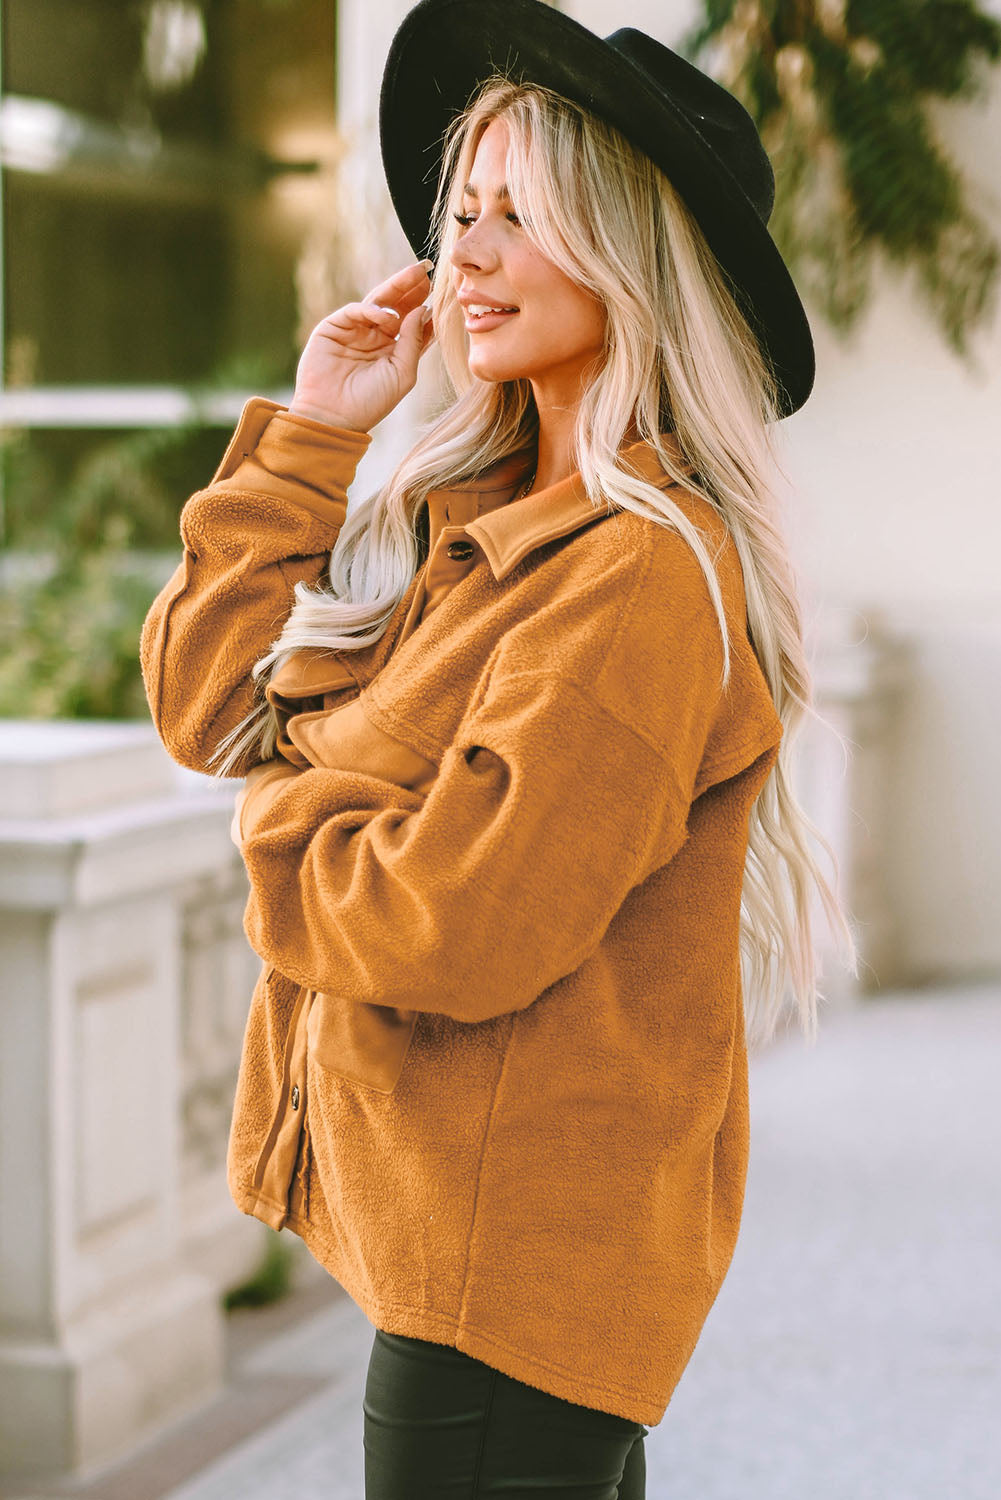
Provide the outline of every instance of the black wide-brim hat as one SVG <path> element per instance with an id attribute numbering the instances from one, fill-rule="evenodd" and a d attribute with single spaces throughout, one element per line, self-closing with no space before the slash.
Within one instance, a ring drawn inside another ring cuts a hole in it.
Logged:
<path id="1" fill-rule="evenodd" d="M 781 416 L 789 415 L 806 403 L 815 379 L 814 347 L 806 314 L 787 268 L 767 228 L 774 200 L 774 172 L 751 116 L 729 91 L 670 49 L 638 30 L 623 28 L 603 39 L 540 0 L 421 0 L 405 17 L 391 44 L 383 76 L 380 105 L 381 150 L 390 194 L 407 238 L 419 257 L 434 256 L 431 226 L 447 127 L 489 75 L 498 71 L 515 80 L 540 84 L 580 105 L 620 131 L 664 172 L 698 222 L 773 370 L 781 390 Z"/>

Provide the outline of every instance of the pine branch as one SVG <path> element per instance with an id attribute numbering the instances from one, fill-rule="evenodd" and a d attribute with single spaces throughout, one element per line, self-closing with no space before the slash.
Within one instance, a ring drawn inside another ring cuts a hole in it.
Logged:
<path id="1" fill-rule="evenodd" d="M 984 93 L 983 65 L 1001 59 L 1001 23 L 981 11 L 975 0 L 704 0 L 704 16 L 682 43 L 683 53 L 694 61 L 707 54 L 707 69 L 740 99 L 756 121 L 776 172 L 776 200 L 769 228 L 802 293 L 843 337 L 854 327 L 870 298 L 875 255 L 915 272 L 918 291 L 951 347 L 965 357 L 971 332 L 993 313 L 1001 267 L 1001 252 L 987 225 L 966 203 L 962 176 L 937 137 L 927 110 L 930 97 L 976 99 Z"/>

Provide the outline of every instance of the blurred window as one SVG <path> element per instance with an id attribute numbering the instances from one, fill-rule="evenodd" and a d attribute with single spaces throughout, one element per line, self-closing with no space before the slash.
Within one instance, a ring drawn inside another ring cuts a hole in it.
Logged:
<path id="1" fill-rule="evenodd" d="M 61 464 L 78 462 L 98 434 L 182 423 L 190 387 L 215 388 L 221 395 L 206 420 L 227 427 L 246 392 L 291 386 L 298 354 L 297 262 L 336 153 L 334 0 L 0 0 L 0 159 L 3 286 L 0 433 L 48 432 L 46 451 L 27 466 L 36 475 L 54 465 L 45 483 L 57 483 Z M 219 432 L 204 434 L 191 477 L 204 484 L 204 465 L 219 448 Z"/>

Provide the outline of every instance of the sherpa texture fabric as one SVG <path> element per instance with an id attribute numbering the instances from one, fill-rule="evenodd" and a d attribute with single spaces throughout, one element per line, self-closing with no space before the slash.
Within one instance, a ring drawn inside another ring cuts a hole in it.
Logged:
<path id="1" fill-rule="evenodd" d="M 526 463 L 517 456 L 465 488 L 434 492 L 421 512 L 429 555 L 377 644 L 359 651 L 299 652 L 269 686 L 282 726 L 279 757 L 249 771 L 234 825 L 251 883 L 245 931 L 264 964 L 248 1016 L 228 1154 L 229 1189 L 242 1211 L 297 1233 L 379 1329 L 451 1345 L 534 1387 L 650 1426 L 660 1422 L 725 1276 L 737 1241 L 748 1158 L 748 1091 L 738 939 L 748 814 L 777 756 L 782 728 L 748 637 L 741 564 L 716 510 L 663 471 L 651 449 L 636 444 L 624 452 L 632 469 L 666 489 L 708 540 L 731 632 L 732 681 L 721 691 L 722 646 L 706 583 L 688 542 L 645 518 L 589 503 L 578 477 L 510 504 Z M 150 610 L 141 641 L 143 670 L 154 720 L 172 756 L 198 770 L 252 702 L 251 668 L 279 633 L 298 581 L 320 581 L 346 512 L 347 491 L 369 438 L 290 415 L 274 402 L 251 400 L 214 478 L 182 510 L 183 561 Z"/>

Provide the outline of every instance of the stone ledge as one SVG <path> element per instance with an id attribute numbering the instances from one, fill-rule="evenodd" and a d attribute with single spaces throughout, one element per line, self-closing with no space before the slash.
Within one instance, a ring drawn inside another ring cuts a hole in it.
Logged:
<path id="1" fill-rule="evenodd" d="M 140 722 L 0 720 L 0 818 L 43 819 L 71 816 L 170 792 L 174 783 L 171 766 L 152 724 Z"/>
<path id="2" fill-rule="evenodd" d="M 238 782 L 199 775 L 175 765 L 167 755 L 152 724 L 81 721 L 34 722 L 9 720 L 0 722 L 0 905 L 17 910 L 53 910 L 67 906 L 86 906 L 165 888 L 216 869 L 238 859 L 228 836 Z"/>
<path id="3" fill-rule="evenodd" d="M 8 909 L 47 910 L 98 903 L 165 888 L 212 871 L 239 857 L 228 836 L 236 788 L 214 787 L 194 795 L 179 793 L 153 801 L 128 805 L 78 817 L 37 821 L 8 818 L 0 821 L 0 904 Z"/>

